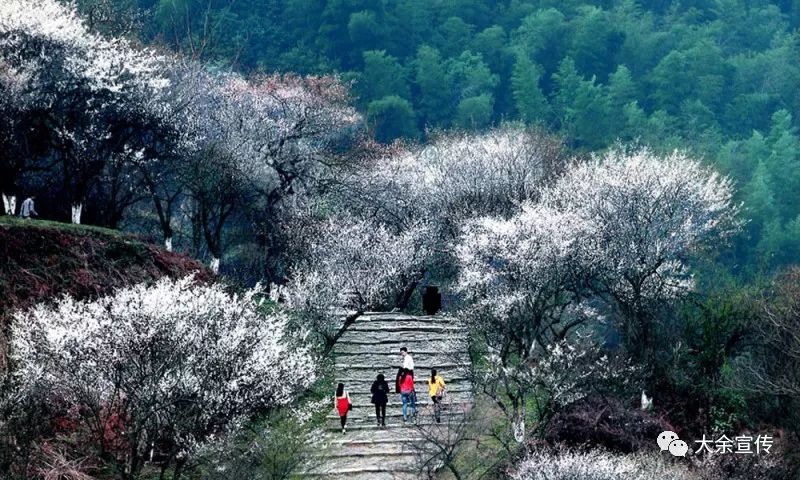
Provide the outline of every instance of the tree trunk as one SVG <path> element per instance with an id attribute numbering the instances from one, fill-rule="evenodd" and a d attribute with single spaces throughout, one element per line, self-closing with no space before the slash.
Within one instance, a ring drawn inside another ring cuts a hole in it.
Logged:
<path id="1" fill-rule="evenodd" d="M 210 219 L 208 213 L 208 206 L 201 202 L 200 208 L 201 220 L 206 244 L 212 256 L 210 267 L 215 274 L 219 273 L 220 260 L 222 255 L 222 232 L 225 219 L 230 211 L 225 211 L 224 206 L 220 206 L 218 220 L 215 225 L 210 225 Z"/>
<path id="2" fill-rule="evenodd" d="M 513 412 L 512 427 L 514 439 L 520 444 L 524 443 L 526 435 L 525 410 L 524 401 L 520 399 L 514 402 Z"/>
<path id="3" fill-rule="evenodd" d="M 77 202 L 72 204 L 71 213 L 71 222 L 74 224 L 81 224 L 81 220 L 82 208 L 83 207 L 82 202 Z"/>
<path id="4" fill-rule="evenodd" d="M 422 276 L 418 276 L 418 277 L 405 283 L 405 284 L 402 290 L 398 295 L 396 299 L 396 303 L 394 307 L 398 308 L 402 310 L 406 309 L 411 298 L 419 283 L 419 279 Z"/>
<path id="5" fill-rule="evenodd" d="M 16 196 L 12 195 L 7 195 L 4 193 L 2 193 L 3 207 L 3 212 L 7 215 L 11 216 L 15 215 L 16 207 Z"/>
<path id="6" fill-rule="evenodd" d="M 176 461 L 176 468 L 175 466 L 173 477 L 172 475 L 172 480 L 179 480 L 181 477 L 185 466 L 187 461 L 187 457 L 182 457 Z"/>
<path id="7" fill-rule="evenodd" d="M 162 231 L 165 247 L 168 251 L 172 251 L 172 243 L 173 231 L 171 224 L 173 205 L 177 198 L 180 191 L 175 193 L 163 200 L 159 196 L 157 192 L 156 186 L 151 177 L 145 168 L 141 168 L 140 171 L 154 205 Z"/>
<path id="8" fill-rule="evenodd" d="M 346 317 L 344 323 L 336 333 L 333 337 L 326 338 L 326 344 L 323 352 L 323 356 L 327 356 L 333 349 L 335 345 L 339 339 L 356 320 L 358 318 L 365 313 L 362 311 L 358 311 Z"/>
<path id="9" fill-rule="evenodd" d="M 462 476 L 461 476 L 459 471 L 458 470 L 455 466 L 453 461 L 451 460 L 452 461 L 448 461 L 447 465 L 448 469 L 453 475 L 456 480 L 462 480 Z"/>

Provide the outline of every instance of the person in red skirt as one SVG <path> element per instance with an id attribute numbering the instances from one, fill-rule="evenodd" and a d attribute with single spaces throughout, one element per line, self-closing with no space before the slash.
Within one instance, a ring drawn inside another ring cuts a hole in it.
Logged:
<path id="1" fill-rule="evenodd" d="M 342 428 L 342 433 L 346 434 L 347 413 L 352 409 L 352 404 L 349 396 L 349 392 L 346 391 L 343 383 L 339 383 L 336 390 L 334 402 L 334 405 L 339 415 Z"/>

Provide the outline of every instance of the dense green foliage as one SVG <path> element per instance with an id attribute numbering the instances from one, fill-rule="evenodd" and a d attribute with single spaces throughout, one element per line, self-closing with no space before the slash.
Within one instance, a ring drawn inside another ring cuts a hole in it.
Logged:
<path id="1" fill-rule="evenodd" d="M 800 3 L 793 1 L 745 0 L 560 0 L 380 0 L 138 0 L 145 13 L 139 20 L 146 40 L 161 40 L 199 58 L 244 71 L 338 72 L 353 83 L 355 96 L 375 137 L 384 142 L 399 137 L 418 138 L 431 128 L 479 129 L 511 118 L 542 125 L 565 136 L 572 147 L 580 150 L 601 149 L 618 141 L 639 141 L 659 149 L 688 148 L 710 160 L 736 180 L 750 220 L 745 234 L 738 238 L 728 266 L 747 276 L 786 264 L 799 253 L 796 239 L 800 233 L 800 206 L 795 195 L 800 185 L 800 144 L 793 115 L 800 107 L 797 27 L 800 22 Z M 103 0 L 81 0 L 85 7 L 100 4 Z M 129 13 L 132 1 L 119 3 Z"/>

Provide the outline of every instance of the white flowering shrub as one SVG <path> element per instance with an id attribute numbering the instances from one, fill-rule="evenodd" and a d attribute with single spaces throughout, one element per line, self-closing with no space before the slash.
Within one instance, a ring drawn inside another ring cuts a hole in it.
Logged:
<path id="1" fill-rule="evenodd" d="M 612 362 L 607 353 L 589 338 L 578 336 L 571 339 L 558 341 L 547 346 L 538 359 L 530 362 L 519 370 L 517 374 L 529 384 L 535 386 L 539 392 L 545 393 L 549 402 L 558 407 L 569 405 L 584 398 L 590 394 L 603 391 L 612 385 L 623 385 L 633 378 L 635 368 Z"/>
<path id="2" fill-rule="evenodd" d="M 533 451 L 510 472 L 510 478 L 514 480 L 647 480 L 660 479 L 683 480 L 698 480 L 703 477 L 695 475 L 687 469 L 685 465 L 671 462 L 671 458 L 655 453 L 620 454 L 601 450 L 592 450 L 587 452 L 569 451 L 554 452 L 548 451 Z"/>
<path id="3" fill-rule="evenodd" d="M 50 56 L 60 49 L 64 54 L 62 66 L 69 75 L 86 80 L 92 89 L 120 92 L 135 87 L 161 88 L 167 85 L 167 80 L 161 75 L 163 58 L 151 50 L 133 48 L 128 41 L 117 38 L 108 39 L 90 31 L 73 6 L 54 0 L 4 0 L 0 6 L 0 50 L 2 57 L 17 68 L 24 68 L 41 73 L 56 59 Z"/>
<path id="4" fill-rule="evenodd" d="M 77 301 L 67 296 L 52 306 L 41 305 L 15 316 L 11 333 L 11 357 L 15 368 L 13 373 L 24 392 L 44 389 L 55 402 L 74 407 L 80 414 L 75 417 L 91 433 L 98 449 L 113 452 L 120 467 L 132 473 L 140 470 L 142 460 L 155 449 L 164 469 L 173 461 L 179 468 L 199 446 L 225 434 L 227 430 L 252 414 L 289 402 L 315 379 L 315 362 L 303 345 L 288 343 L 284 335 L 288 318 L 283 312 L 263 313 L 258 289 L 240 295 L 228 294 L 221 285 L 198 285 L 190 278 L 179 280 L 164 279 L 152 286 L 137 285 L 94 301 Z M 113 450 L 108 431 L 115 432 L 117 450 Z"/>
<path id="5" fill-rule="evenodd" d="M 536 450 L 531 452 L 509 471 L 509 477 L 514 480 L 658 480 L 662 479 L 679 480 L 739 480 L 760 479 L 777 480 L 791 477 L 790 467 L 782 461 L 778 455 L 729 455 L 707 456 L 703 458 L 692 458 L 690 464 L 682 458 L 676 458 L 666 452 L 650 451 L 624 454 L 598 449 L 584 451 L 562 449 L 558 450 Z"/>

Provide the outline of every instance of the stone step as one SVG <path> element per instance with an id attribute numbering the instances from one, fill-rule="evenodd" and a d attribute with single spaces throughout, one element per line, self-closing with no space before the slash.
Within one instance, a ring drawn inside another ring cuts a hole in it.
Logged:
<path id="1" fill-rule="evenodd" d="M 444 329 L 466 332 L 467 328 L 464 324 L 452 321 L 445 321 L 441 322 L 409 320 L 405 321 L 385 320 L 369 320 L 371 321 L 357 322 L 352 323 L 347 330 L 377 330 L 386 332 L 397 331 L 405 331 L 410 329 L 414 329 L 418 331 L 434 331 Z"/>
<path id="2" fill-rule="evenodd" d="M 419 480 L 420 476 L 415 472 L 407 473 L 403 472 L 373 471 L 372 470 L 350 470 L 339 473 L 303 473 L 301 478 L 317 478 L 327 480 Z"/>
<path id="3" fill-rule="evenodd" d="M 473 395 L 471 391 L 463 391 L 461 392 L 448 392 L 448 398 L 447 403 L 459 403 L 472 402 L 474 399 Z M 374 411 L 374 405 L 369 401 L 371 397 L 366 396 L 355 398 L 351 396 L 354 405 L 354 409 L 370 409 Z M 391 408 L 401 408 L 402 404 L 398 399 L 398 394 L 390 394 L 390 400 L 387 404 L 387 411 Z M 420 395 L 417 402 L 418 405 L 428 405 L 432 403 L 429 397 Z"/>
<path id="4" fill-rule="evenodd" d="M 452 384 L 448 386 L 445 401 L 451 403 L 471 402 L 473 399 L 473 394 L 472 385 L 467 382 L 459 384 Z M 357 389 L 358 384 L 351 384 L 348 388 L 351 400 L 354 404 L 354 408 L 363 408 L 368 409 L 374 407 L 371 403 L 371 394 L 366 385 L 364 390 Z M 418 403 L 425 403 L 430 402 L 427 388 L 423 389 L 419 388 L 417 392 Z M 388 408 L 393 405 L 395 406 L 399 404 L 401 398 L 400 394 L 391 392 L 388 397 L 389 403 Z M 333 396 L 329 405 L 333 406 Z"/>
<path id="5" fill-rule="evenodd" d="M 372 353 L 393 352 L 398 355 L 401 347 L 405 346 L 412 355 L 416 351 L 436 349 L 440 350 L 452 345 L 456 348 L 459 342 L 463 343 L 465 352 L 467 347 L 466 337 L 459 339 L 457 335 L 449 335 L 443 336 L 437 334 L 436 338 L 416 338 L 398 337 L 386 338 L 379 335 L 370 335 L 368 339 L 358 335 L 354 336 L 344 334 L 337 343 L 335 352 L 355 352 Z"/>
<path id="6" fill-rule="evenodd" d="M 401 424 L 391 428 L 387 427 L 383 429 L 369 430 L 356 430 L 352 431 L 348 430 L 347 434 L 342 435 L 339 429 L 331 434 L 329 441 L 329 445 L 362 445 L 367 444 L 380 445 L 385 443 L 412 442 L 422 441 L 419 432 L 409 428 L 404 428 Z"/>
<path id="7" fill-rule="evenodd" d="M 455 321 L 456 317 L 441 313 L 434 315 L 415 315 L 397 312 L 366 312 L 358 318 L 357 321 L 384 320 L 413 321 L 418 321 L 422 322 L 427 321 Z"/>
<path id="8" fill-rule="evenodd" d="M 399 349 L 388 348 L 368 349 L 351 345 L 354 348 L 337 349 L 336 357 L 336 361 L 353 358 L 375 358 L 381 361 L 389 360 L 399 364 L 403 361 L 400 356 Z M 415 361 L 426 359 L 450 359 L 454 358 L 465 359 L 469 358 L 468 353 L 462 350 L 456 351 L 445 351 L 437 349 L 427 349 L 423 350 L 410 351 Z"/>
<path id="9" fill-rule="evenodd" d="M 418 472 L 412 467 L 405 467 L 404 470 L 397 470 L 387 469 L 381 466 L 376 467 L 370 466 L 342 469 L 336 471 L 320 472 L 304 472 L 300 473 L 300 478 L 318 478 L 328 480 L 421 480 Z"/>
<path id="10" fill-rule="evenodd" d="M 370 367 L 375 370 L 380 369 L 387 369 L 396 372 L 402 365 L 402 359 L 394 352 L 347 352 L 337 354 L 335 361 L 335 366 L 348 366 L 365 365 Z M 451 364 L 470 365 L 469 356 L 465 353 L 461 352 L 455 353 L 434 353 L 434 354 L 414 352 L 413 355 L 416 370 L 424 369 L 433 366 L 439 370 L 445 365 Z M 419 375 L 425 372 L 418 371 L 415 375 Z"/>
<path id="11" fill-rule="evenodd" d="M 400 429 L 413 429 L 417 426 L 431 426 L 437 424 L 433 416 L 433 411 L 427 412 L 418 412 L 416 421 L 403 422 L 401 414 L 391 415 L 387 411 L 386 425 L 385 430 Z M 380 431 L 383 427 L 378 427 L 373 417 L 353 419 L 349 417 L 346 426 L 348 432 L 365 430 L 370 431 Z M 458 422 L 464 415 L 464 411 L 443 411 L 441 417 L 441 424 L 447 425 L 449 423 Z M 325 429 L 334 432 L 341 432 L 341 426 L 338 415 L 326 417 Z"/>
<path id="12" fill-rule="evenodd" d="M 378 348 L 351 344 L 347 349 L 338 353 L 334 359 L 336 363 L 365 363 L 377 362 L 399 366 L 404 362 L 395 346 L 390 349 Z M 443 345 L 443 349 L 437 352 L 429 353 L 416 351 L 409 348 L 415 364 L 424 363 L 438 363 L 458 361 L 469 361 L 469 355 L 466 350 L 466 346 L 453 351 L 447 345 Z M 354 361 L 362 358 L 366 359 L 362 362 L 356 362 Z"/>
<path id="13" fill-rule="evenodd" d="M 363 409 L 355 408 L 348 413 L 348 426 L 351 422 L 362 423 L 375 423 L 376 421 L 374 409 Z M 390 425 L 402 425 L 402 407 L 399 408 L 387 409 L 386 416 L 387 427 Z M 459 407 L 449 404 L 442 407 L 442 415 L 463 415 L 463 409 Z M 433 416 L 433 410 L 431 405 L 423 405 L 417 404 L 418 416 Z M 338 413 L 331 411 L 325 418 L 328 420 L 339 422 Z"/>
<path id="14" fill-rule="evenodd" d="M 397 456 L 413 454 L 426 447 L 424 440 L 418 440 L 414 442 L 404 441 L 400 441 L 372 443 L 361 442 L 351 443 L 337 443 L 329 445 L 327 449 L 318 453 L 318 456 L 339 458 L 346 457 L 362 457 L 366 458 L 376 456 Z M 341 437 L 347 437 L 346 434 Z"/>
<path id="15" fill-rule="evenodd" d="M 357 321 L 348 328 L 348 331 L 373 331 L 396 332 L 403 332 L 411 330 L 422 332 L 455 331 L 460 332 L 466 332 L 466 328 L 462 324 L 454 322 L 414 321 L 373 320 L 361 322 Z"/>
<path id="16" fill-rule="evenodd" d="M 343 382 L 347 390 L 350 394 L 350 399 L 355 406 L 361 406 L 366 407 L 372 405 L 372 393 L 369 388 L 373 385 L 371 381 L 367 382 L 349 381 L 351 382 Z M 446 400 L 451 402 L 472 400 L 472 385 L 467 382 L 452 382 L 447 384 L 447 389 L 445 390 Z M 429 402 L 430 398 L 428 395 L 428 384 L 421 384 L 417 383 L 417 402 Z M 389 406 L 400 403 L 400 394 L 394 392 L 394 381 L 389 384 L 391 391 L 389 392 L 388 403 Z M 331 405 L 333 405 L 333 392 L 331 392 Z"/>
<path id="17" fill-rule="evenodd" d="M 390 456 L 375 456 L 371 458 L 365 458 L 360 456 L 344 457 L 331 457 L 322 466 L 303 472 L 303 476 L 311 476 L 323 474 L 337 474 L 339 475 L 348 473 L 363 472 L 377 473 L 382 472 L 396 472 L 413 473 L 417 470 L 414 468 L 415 458 L 413 454 L 408 455 Z"/>
<path id="18" fill-rule="evenodd" d="M 345 384 L 345 389 L 351 392 L 370 392 L 371 387 L 377 373 L 384 373 L 386 380 L 389 384 L 390 390 L 394 392 L 395 372 L 371 372 L 367 371 L 347 370 L 342 377 L 336 377 L 334 384 L 341 382 Z M 442 372 L 448 390 L 452 386 L 456 386 L 465 382 L 469 382 L 469 378 L 463 374 L 447 375 L 447 371 Z M 427 377 L 423 376 L 415 376 L 415 388 L 418 392 L 427 392 Z"/>
<path id="19" fill-rule="evenodd" d="M 413 333 L 423 332 L 440 333 L 448 332 L 464 333 L 465 329 L 461 326 L 449 325 L 441 325 L 421 323 L 401 322 L 369 322 L 362 324 L 355 324 L 348 328 L 347 332 L 378 332 L 386 334 L 399 333 L 404 333 L 408 332 Z"/>
<path id="20" fill-rule="evenodd" d="M 337 363 L 343 363 L 363 359 L 360 363 L 368 363 L 373 362 L 390 363 L 398 366 L 402 364 L 402 360 L 399 354 L 399 347 L 393 346 L 386 348 L 382 346 L 376 349 L 374 345 L 368 346 L 350 344 L 339 349 L 334 360 Z M 453 351 L 449 350 L 442 350 L 432 351 L 429 349 L 433 345 L 426 345 L 426 350 L 413 350 L 409 348 L 415 363 L 437 363 L 457 361 L 469 361 L 469 356 L 466 345 L 462 348 Z"/>
<path id="21" fill-rule="evenodd" d="M 472 392 L 459 392 L 455 393 L 451 392 L 441 403 L 442 408 L 453 408 L 460 407 L 466 404 L 470 404 L 474 399 Z M 369 403 L 369 398 L 365 396 L 360 397 L 350 397 L 354 400 L 353 409 L 349 412 L 370 412 L 374 415 L 374 404 Z M 395 411 L 399 412 L 403 405 L 399 400 L 399 396 L 393 396 L 389 400 L 393 400 L 387 404 L 387 415 Z M 419 395 L 417 402 L 418 408 L 427 408 L 434 404 L 429 397 Z M 329 412 L 337 412 L 336 408 L 331 408 Z"/>
<path id="22" fill-rule="evenodd" d="M 473 397 L 472 385 L 467 382 L 459 384 L 449 384 L 446 393 L 445 401 L 455 403 L 467 401 L 472 401 Z M 372 397 L 366 384 L 363 390 L 358 390 L 358 384 L 353 383 L 348 386 L 351 400 L 354 404 L 354 407 L 372 408 L 371 401 Z M 416 392 L 418 402 L 425 403 L 430 401 L 427 388 L 418 387 Z M 392 392 L 388 395 L 389 406 L 398 404 L 401 400 L 401 394 Z M 331 397 L 330 405 L 333 405 L 333 397 Z"/>
<path id="23" fill-rule="evenodd" d="M 388 332 L 380 329 L 368 330 L 356 330 L 351 328 L 339 338 L 339 343 L 347 344 L 355 342 L 367 346 L 377 352 L 383 351 L 379 345 L 396 345 L 395 351 L 399 352 L 400 347 L 405 346 L 413 353 L 412 343 L 417 342 L 414 347 L 437 348 L 445 348 L 449 342 L 466 342 L 466 336 L 463 332 L 457 331 L 420 332 L 415 329 L 399 332 Z"/>
<path id="24" fill-rule="evenodd" d="M 340 362 L 336 362 L 336 375 L 340 374 L 344 372 L 368 371 L 376 376 L 378 372 L 387 370 L 397 372 L 401 366 L 400 364 L 391 364 L 391 362 L 370 364 L 364 364 L 361 359 L 357 359 L 358 363 Z M 414 372 L 416 378 L 423 374 L 429 374 L 432 368 L 437 369 L 437 373 L 442 375 L 448 371 L 457 371 L 460 369 L 467 369 L 471 364 L 467 362 L 432 363 L 416 362 Z"/>

